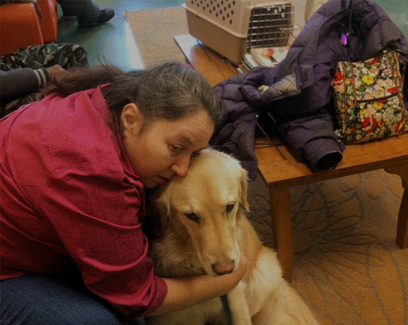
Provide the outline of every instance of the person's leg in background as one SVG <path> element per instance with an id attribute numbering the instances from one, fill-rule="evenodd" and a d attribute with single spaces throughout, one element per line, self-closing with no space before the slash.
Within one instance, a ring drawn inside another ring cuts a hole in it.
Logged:
<path id="1" fill-rule="evenodd" d="M 94 0 L 56 0 L 61 7 L 64 16 L 77 16 L 78 23 L 80 27 L 90 27 L 107 22 L 114 16 L 114 10 L 109 8 L 103 9 L 101 10 L 98 5 Z"/>

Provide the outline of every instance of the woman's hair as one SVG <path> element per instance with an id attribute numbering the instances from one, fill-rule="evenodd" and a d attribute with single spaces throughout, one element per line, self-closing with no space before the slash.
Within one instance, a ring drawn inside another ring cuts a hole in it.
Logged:
<path id="1" fill-rule="evenodd" d="M 199 73 L 190 66 L 176 62 L 168 62 L 146 70 L 135 70 L 127 73 L 116 67 L 108 65 L 70 70 L 54 87 L 48 89 L 48 93 L 55 92 L 64 97 L 81 90 L 90 89 L 107 83 L 111 84 L 103 89 L 104 97 L 110 110 L 116 131 L 121 130 L 121 122 L 120 118 L 123 107 L 130 103 L 135 103 L 143 115 L 145 122 L 144 128 L 151 122 L 157 119 L 175 120 L 192 113 L 202 110 L 206 111 L 214 124 L 219 124 L 221 117 L 221 112 L 218 101 L 210 85 Z"/>

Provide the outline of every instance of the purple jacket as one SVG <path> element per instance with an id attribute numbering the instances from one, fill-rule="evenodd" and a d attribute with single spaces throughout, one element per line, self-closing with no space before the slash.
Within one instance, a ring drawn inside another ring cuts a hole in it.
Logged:
<path id="1" fill-rule="evenodd" d="M 272 115 L 276 123 L 267 122 L 270 128 L 275 128 L 286 143 L 290 151 L 300 160 L 304 161 L 315 171 L 335 168 L 342 158 L 342 153 L 345 148 L 344 144 L 338 143 L 334 131 L 334 106 L 330 85 L 337 63 L 342 60 L 357 61 L 374 57 L 386 48 L 398 50 L 402 60 L 408 63 L 408 42 L 402 33 L 380 6 L 370 0 L 329 0 L 311 17 L 294 42 L 285 59 L 274 68 L 258 67 L 245 74 L 236 76 L 219 84 L 215 88 L 224 109 L 224 122 L 217 128 L 211 143 L 219 149 L 233 154 L 243 162 L 243 166 L 249 171 L 250 179 L 255 179 L 257 171 L 257 163 L 254 151 L 254 144 L 256 121 L 265 122 L 264 117 L 266 113 Z M 408 109 L 408 87 L 406 82 L 404 88 L 405 103 Z M 343 45 L 340 36 L 348 33 L 347 44 Z M 259 86 L 267 86 L 265 91 L 258 90 Z"/>

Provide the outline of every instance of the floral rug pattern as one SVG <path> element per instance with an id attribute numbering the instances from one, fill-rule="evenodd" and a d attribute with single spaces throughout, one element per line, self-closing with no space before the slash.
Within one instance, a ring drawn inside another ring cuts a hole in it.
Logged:
<path id="1" fill-rule="evenodd" d="M 398 176 L 379 171 L 360 174 L 293 188 L 291 192 L 291 206 L 294 230 L 295 251 L 294 272 L 292 284 L 313 309 L 322 324 L 368 324 L 376 325 L 391 324 L 395 325 L 408 324 L 408 249 L 402 250 L 395 244 L 395 236 L 398 213 L 403 191 L 401 180 Z M 250 186 L 251 220 L 266 245 L 273 247 L 267 188 L 259 176 Z"/>

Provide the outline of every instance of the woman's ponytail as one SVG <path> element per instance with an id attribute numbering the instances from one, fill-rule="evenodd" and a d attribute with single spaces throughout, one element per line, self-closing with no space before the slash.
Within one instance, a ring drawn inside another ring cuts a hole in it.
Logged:
<path id="1" fill-rule="evenodd" d="M 79 91 L 95 88 L 104 84 L 113 82 L 118 77 L 125 75 L 124 71 L 114 66 L 108 65 L 100 65 L 100 66 L 84 68 L 83 67 L 77 68 L 72 68 L 66 71 L 61 78 L 53 83 L 44 90 L 46 94 L 56 93 L 62 97 L 65 97 Z"/>

